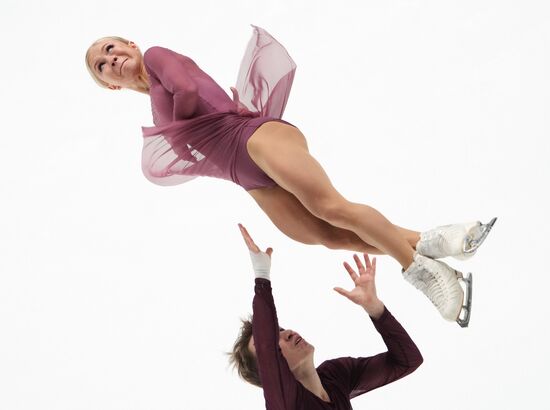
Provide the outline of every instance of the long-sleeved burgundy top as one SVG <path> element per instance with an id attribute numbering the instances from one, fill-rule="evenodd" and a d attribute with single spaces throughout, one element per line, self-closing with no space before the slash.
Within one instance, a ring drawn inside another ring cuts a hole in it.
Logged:
<path id="1" fill-rule="evenodd" d="M 382 337 L 389 351 L 370 357 L 345 357 L 324 361 L 317 369 L 321 381 L 332 402 L 325 402 L 305 388 L 293 375 L 279 347 L 279 335 L 280 331 L 270 281 L 258 278 L 255 283 L 255 294 L 253 302 L 253 334 L 259 372 L 263 388 L 267 410 L 315 410 L 319 409 L 346 410 L 352 409 L 350 399 L 397 380 L 413 372 L 422 363 L 423 359 L 417 347 L 405 330 L 386 308 L 379 319 L 371 319 L 376 329 Z"/>
<path id="2" fill-rule="evenodd" d="M 224 179 L 234 182 L 247 190 L 275 186 L 275 182 L 251 159 L 247 149 L 247 141 L 262 124 L 269 121 L 287 122 L 281 119 L 290 91 L 296 66 L 284 47 L 267 32 L 259 27 L 254 27 L 254 32 L 242 61 L 232 100 L 219 84 L 196 64 L 191 58 L 162 47 L 152 47 L 144 53 L 143 61 L 150 83 L 151 106 L 155 127 L 143 127 L 144 145 L 142 155 L 142 169 L 148 180 L 161 185 L 173 185 L 186 182 L 198 176 L 206 176 Z"/>

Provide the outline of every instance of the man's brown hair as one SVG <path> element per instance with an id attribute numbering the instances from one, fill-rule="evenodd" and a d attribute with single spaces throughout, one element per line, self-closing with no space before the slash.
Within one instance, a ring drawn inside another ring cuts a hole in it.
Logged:
<path id="1" fill-rule="evenodd" d="M 232 352 L 228 353 L 229 357 L 229 361 L 232 366 L 237 369 L 239 376 L 246 381 L 261 388 L 262 386 L 259 376 L 256 358 L 250 350 L 248 346 L 252 335 L 252 319 L 251 317 L 247 319 L 241 319 L 242 324 L 239 335 L 234 344 Z"/>

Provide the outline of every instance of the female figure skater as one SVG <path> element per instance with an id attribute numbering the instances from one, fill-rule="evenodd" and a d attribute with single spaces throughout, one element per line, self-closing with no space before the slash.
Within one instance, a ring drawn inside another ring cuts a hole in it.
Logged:
<path id="1" fill-rule="evenodd" d="M 374 356 L 357 358 L 345 357 L 325 361 L 316 369 L 313 363 L 314 347 L 292 330 L 279 327 L 277 316 L 271 289 L 270 268 L 272 249 L 261 252 L 244 227 L 240 226 L 242 234 L 249 249 L 255 274 L 255 291 L 252 322 L 244 320 L 240 335 L 235 343 L 230 359 L 243 379 L 263 389 L 267 409 L 273 410 L 326 409 L 343 410 L 351 409 L 351 399 L 369 391 L 397 380 L 413 372 L 422 364 L 423 359 L 418 349 L 407 333 L 377 297 L 375 285 L 376 259 L 371 262 L 368 255 L 364 254 L 365 265 L 354 255 L 358 273 L 345 262 L 344 265 L 355 285 L 354 289 L 349 291 L 339 288 L 334 289 L 363 308 L 367 313 L 386 344 L 388 351 Z"/>
<path id="2" fill-rule="evenodd" d="M 281 119 L 288 97 L 296 66 L 282 45 L 261 28 L 254 27 L 254 33 L 244 56 L 236 87 L 232 88 L 233 100 L 190 58 L 161 47 L 152 47 L 142 55 L 136 44 L 119 37 L 104 37 L 91 45 L 86 54 L 86 63 L 92 77 L 100 86 L 113 90 L 125 88 L 150 95 L 154 127 L 143 128 L 144 141 L 142 168 L 147 179 L 162 186 L 185 182 L 197 176 L 209 176 L 231 180 L 245 189 L 280 230 L 292 239 L 308 244 L 321 244 L 331 249 L 344 249 L 374 254 L 389 254 L 402 265 L 404 278 L 426 294 L 445 319 L 467 326 L 470 314 L 471 280 L 443 263 L 432 259 L 449 256 L 463 257 L 472 256 L 490 231 L 494 220 L 487 224 L 477 222 L 440 227 L 422 234 L 393 225 L 378 211 L 366 205 L 350 202 L 335 189 L 320 164 L 310 155 L 306 141 L 299 129 Z M 464 279 L 467 290 L 466 302 L 458 278 Z"/>

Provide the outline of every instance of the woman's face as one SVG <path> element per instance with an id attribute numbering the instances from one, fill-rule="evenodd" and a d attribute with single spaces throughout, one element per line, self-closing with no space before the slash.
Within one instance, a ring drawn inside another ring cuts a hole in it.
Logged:
<path id="1" fill-rule="evenodd" d="M 91 68 L 98 78 L 108 84 L 111 89 L 129 88 L 138 83 L 139 76 L 142 71 L 142 54 L 134 43 L 131 42 L 127 44 L 121 41 L 113 39 L 104 39 L 91 46 L 88 55 L 88 62 Z"/>
<path id="2" fill-rule="evenodd" d="M 314 346 L 310 344 L 297 333 L 289 329 L 283 329 L 281 328 L 279 336 L 279 344 L 283 356 L 286 360 L 290 370 L 293 371 L 303 364 L 309 361 L 312 362 L 314 350 Z M 256 353 L 253 337 L 251 337 L 248 347 L 255 357 Z"/>

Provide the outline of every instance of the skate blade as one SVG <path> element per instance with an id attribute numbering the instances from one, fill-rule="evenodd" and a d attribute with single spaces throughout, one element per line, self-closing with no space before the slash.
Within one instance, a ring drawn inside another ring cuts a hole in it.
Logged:
<path id="1" fill-rule="evenodd" d="M 466 300 L 462 307 L 458 317 L 455 321 L 463 328 L 468 327 L 470 319 L 471 313 L 472 298 L 473 282 L 473 277 L 471 273 L 468 273 L 466 277 L 458 278 L 465 283 L 466 287 Z"/>
<path id="2" fill-rule="evenodd" d="M 476 237 L 466 239 L 463 244 L 463 253 L 465 257 L 472 256 L 477 250 L 481 245 L 487 237 L 496 221 L 497 217 L 492 218 L 487 224 L 481 224 L 477 233 Z"/>

